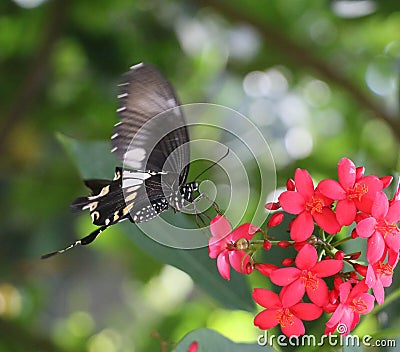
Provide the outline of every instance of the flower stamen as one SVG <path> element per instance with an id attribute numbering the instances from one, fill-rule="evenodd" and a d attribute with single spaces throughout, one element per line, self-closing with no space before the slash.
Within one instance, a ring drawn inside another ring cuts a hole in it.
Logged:
<path id="1" fill-rule="evenodd" d="M 352 300 L 352 304 L 349 305 L 350 309 L 354 312 L 361 314 L 364 312 L 368 311 L 368 306 L 364 300 L 360 297 Z"/>
<path id="2" fill-rule="evenodd" d="M 276 317 L 281 327 L 284 327 L 288 325 L 292 325 L 294 323 L 293 319 L 293 315 L 288 308 L 281 308 L 283 309 L 279 309 L 276 311 L 277 315 Z"/>
<path id="3" fill-rule="evenodd" d="M 320 213 L 322 213 L 322 208 L 323 210 L 324 203 L 322 199 L 318 197 L 312 196 L 311 201 L 306 203 L 306 210 L 310 212 L 313 216 L 315 212 Z"/>
<path id="4" fill-rule="evenodd" d="M 304 270 L 302 274 L 301 279 L 303 282 L 306 288 L 309 288 L 315 291 L 316 290 L 318 289 L 318 280 L 317 276 L 310 271 Z"/>
<path id="5" fill-rule="evenodd" d="M 368 192 L 368 187 L 366 184 L 362 183 L 356 183 L 354 187 L 352 188 L 348 188 L 346 191 L 347 195 L 347 199 L 351 200 L 356 199 L 361 202 L 361 198 Z"/>
<path id="6" fill-rule="evenodd" d="M 389 223 L 389 222 L 385 220 L 380 222 L 375 226 L 375 230 L 379 232 L 386 238 L 387 235 L 391 235 L 395 236 L 399 234 L 399 229 L 396 224 L 397 223 Z"/>

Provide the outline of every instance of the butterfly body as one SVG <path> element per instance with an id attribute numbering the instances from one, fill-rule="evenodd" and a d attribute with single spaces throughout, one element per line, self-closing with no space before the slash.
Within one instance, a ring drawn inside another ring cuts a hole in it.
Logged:
<path id="1" fill-rule="evenodd" d="M 44 258 L 63 252 L 78 245 L 85 245 L 91 242 L 103 231 L 110 226 L 127 219 L 134 223 L 139 223 L 150 220 L 172 207 L 176 211 L 180 211 L 187 205 L 193 202 L 194 195 L 198 188 L 197 182 L 186 183 L 189 169 L 190 154 L 189 147 L 189 134 L 180 105 L 171 86 L 155 68 L 146 64 L 138 64 L 125 74 L 120 84 L 119 103 L 117 113 L 121 121 L 115 125 L 111 138 L 112 151 L 125 166 L 116 168 L 113 180 L 86 180 L 85 184 L 91 191 L 91 195 L 77 198 L 71 205 L 73 211 L 89 211 L 94 225 L 101 226 L 84 238 L 75 242 L 65 249 L 48 254 Z"/>
<path id="2" fill-rule="evenodd" d="M 86 180 L 85 183 L 92 191 L 92 195 L 85 197 L 79 197 L 72 203 L 71 207 L 73 211 L 82 211 L 89 210 L 94 225 L 101 226 L 105 225 L 109 226 L 123 220 L 129 219 L 132 223 L 139 223 L 150 220 L 172 207 L 175 211 L 180 211 L 188 204 L 192 203 L 194 193 L 199 190 L 197 182 L 193 182 L 182 185 L 177 189 L 165 182 L 165 193 L 161 196 L 152 194 L 151 190 L 158 188 L 162 185 L 162 176 L 168 176 L 167 173 L 158 173 L 150 171 L 142 172 L 133 172 L 122 170 L 122 168 L 116 167 L 115 174 L 113 181 L 103 180 Z M 149 204 L 145 205 L 143 201 L 139 209 L 135 212 L 130 212 L 133 208 L 133 202 L 137 198 L 139 189 L 144 187 L 148 196 Z M 122 186 L 123 175 L 129 180 L 134 176 L 134 183 L 128 181 L 125 190 Z"/>

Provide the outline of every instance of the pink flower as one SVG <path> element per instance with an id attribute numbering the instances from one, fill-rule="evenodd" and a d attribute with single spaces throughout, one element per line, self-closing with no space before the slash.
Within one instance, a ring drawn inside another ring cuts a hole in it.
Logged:
<path id="1" fill-rule="evenodd" d="M 367 213 L 370 213 L 373 201 L 377 192 L 383 190 L 383 182 L 376 176 L 371 175 L 366 177 L 362 176 L 357 179 L 357 170 L 353 162 L 347 158 L 343 158 L 338 165 L 338 174 L 339 182 L 329 179 L 321 181 L 318 186 L 318 190 L 324 195 L 332 199 L 338 200 L 336 207 L 336 217 L 341 226 L 348 226 L 355 220 L 357 209 Z"/>
<path id="2" fill-rule="evenodd" d="M 299 302 L 306 292 L 311 301 L 318 306 L 323 307 L 328 304 L 328 288 L 325 281 L 320 278 L 336 275 L 343 267 L 343 262 L 339 260 L 329 259 L 318 262 L 318 255 L 316 249 L 309 244 L 305 244 L 298 253 L 295 261 L 297 268 L 283 268 L 272 271 L 269 277 L 273 283 L 280 286 L 284 286 L 287 288 L 282 295 L 282 303 L 286 306 L 290 306 Z"/>
<path id="3" fill-rule="evenodd" d="M 372 295 L 367 293 L 368 287 L 363 280 L 352 288 L 351 282 L 345 282 L 340 285 L 339 290 L 339 294 L 340 302 L 336 309 L 329 320 L 326 324 L 325 334 L 329 334 L 335 331 L 339 324 L 341 324 L 341 331 L 342 335 L 347 335 L 357 324 L 360 318 L 360 314 L 367 314 L 374 308 L 374 298 Z"/>
<path id="4" fill-rule="evenodd" d="M 369 264 L 367 270 L 365 282 L 369 288 L 372 288 L 373 292 L 378 304 L 382 304 L 384 300 L 384 287 L 389 287 L 392 283 L 393 271 L 398 261 L 399 257 L 399 253 L 389 250 L 388 253 L 388 259 L 387 263 L 383 263 L 383 259 L 373 264 Z"/>
<path id="5" fill-rule="evenodd" d="M 314 221 L 325 231 L 331 234 L 336 233 L 341 230 L 334 213 L 330 207 L 333 201 L 314 189 L 313 181 L 307 170 L 297 169 L 295 173 L 295 179 L 296 191 L 284 191 L 279 197 L 279 201 L 284 211 L 289 213 L 298 215 L 293 221 L 291 226 L 290 235 L 293 240 L 297 242 L 303 241 L 310 237 L 314 229 Z"/>
<path id="6" fill-rule="evenodd" d="M 255 301 L 266 309 L 261 312 L 255 317 L 254 322 L 255 325 L 264 330 L 270 329 L 279 324 L 283 333 L 287 336 L 299 336 L 305 334 L 305 329 L 302 320 L 314 320 L 320 317 L 323 311 L 321 308 L 311 303 L 299 303 L 289 306 L 284 305 L 280 296 L 273 292 L 272 291 L 260 288 L 255 288 L 252 296 Z"/>
<path id="7" fill-rule="evenodd" d="M 249 256 L 247 254 L 244 250 L 238 248 L 237 240 L 239 240 L 245 243 L 253 237 L 255 232 L 259 231 L 259 229 L 250 223 L 245 223 L 233 231 L 229 223 L 225 217 L 218 214 L 210 223 L 210 229 L 212 236 L 209 241 L 209 256 L 212 258 L 217 258 L 217 267 L 219 272 L 222 277 L 228 280 L 230 279 L 230 264 L 237 271 L 244 274 L 248 273 Z"/>
<path id="8" fill-rule="evenodd" d="M 356 227 L 356 231 L 359 236 L 363 238 L 368 238 L 367 257 L 370 264 L 376 263 L 383 255 L 387 246 L 397 253 L 400 249 L 400 231 L 396 223 L 400 220 L 400 200 L 393 201 L 389 207 L 389 201 L 386 195 L 382 192 L 377 192 L 372 208 L 372 217 L 367 217 L 359 222 Z"/>

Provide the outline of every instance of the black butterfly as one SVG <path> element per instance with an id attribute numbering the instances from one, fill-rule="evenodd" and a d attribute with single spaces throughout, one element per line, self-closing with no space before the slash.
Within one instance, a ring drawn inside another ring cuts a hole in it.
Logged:
<path id="1" fill-rule="evenodd" d="M 123 77 L 118 97 L 120 102 L 117 112 L 121 120 L 115 126 L 111 139 L 112 151 L 123 164 L 124 168 L 116 167 L 114 180 L 84 180 L 85 184 L 92 191 L 90 196 L 77 198 L 71 205 L 73 211 L 89 210 L 94 224 L 100 227 L 87 236 L 75 242 L 64 249 L 47 254 L 41 258 L 47 258 L 70 249 L 78 245 L 90 244 L 99 234 L 110 226 L 126 219 L 137 224 L 152 219 L 171 207 L 178 211 L 187 204 L 193 202 L 194 195 L 198 188 L 198 182 L 186 183 L 189 168 L 190 154 L 188 129 L 177 98 L 171 86 L 159 72 L 150 65 L 141 63 L 132 67 Z"/>

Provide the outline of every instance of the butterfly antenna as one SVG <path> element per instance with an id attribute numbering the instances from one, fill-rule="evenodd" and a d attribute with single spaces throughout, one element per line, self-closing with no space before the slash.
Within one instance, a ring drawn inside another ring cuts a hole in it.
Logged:
<path id="1" fill-rule="evenodd" d="M 76 241 L 67 247 L 63 249 L 43 255 L 42 254 L 41 259 L 46 259 L 54 256 L 58 254 L 61 254 L 77 246 L 81 245 L 85 245 L 89 244 L 95 240 L 103 231 L 109 227 L 109 225 L 104 225 L 91 233 L 87 236 L 81 239 Z"/>
<path id="2" fill-rule="evenodd" d="M 230 148 L 227 148 L 227 152 L 219 159 L 216 161 L 211 164 L 213 165 L 211 165 L 204 170 L 196 177 L 195 176 L 195 181 L 202 175 L 214 166 L 218 164 L 221 161 L 228 155 L 230 150 L 228 149 Z"/>

